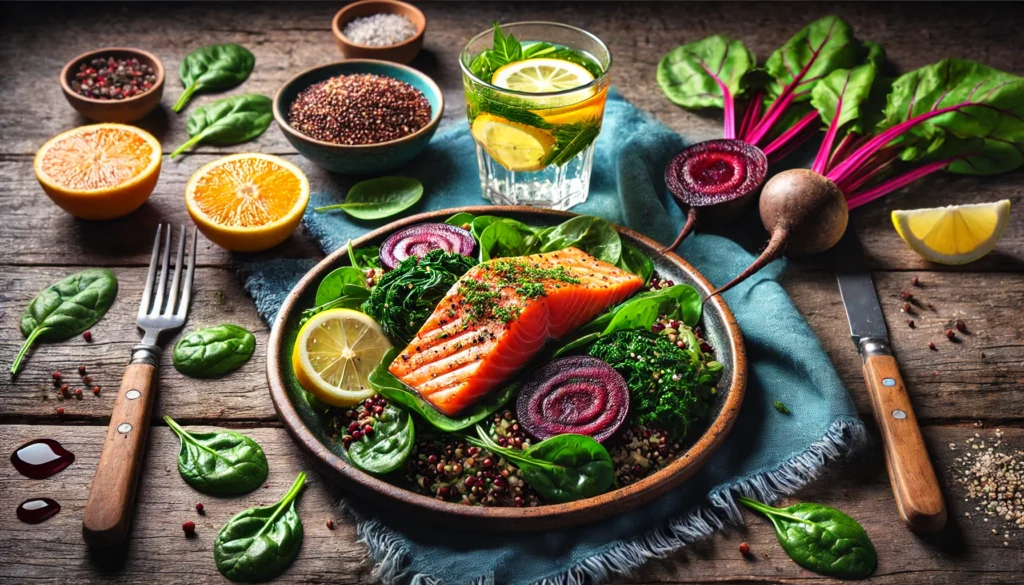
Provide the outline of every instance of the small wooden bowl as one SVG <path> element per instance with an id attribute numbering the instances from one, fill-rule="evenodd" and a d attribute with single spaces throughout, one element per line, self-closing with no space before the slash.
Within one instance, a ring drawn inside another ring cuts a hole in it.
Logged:
<path id="1" fill-rule="evenodd" d="M 725 368 L 706 428 L 687 442 L 683 452 L 663 469 L 635 483 L 585 500 L 526 508 L 465 506 L 415 493 L 352 467 L 341 444 L 330 439 L 332 430 L 308 401 L 292 370 L 291 358 L 302 310 L 312 306 L 320 279 L 337 267 L 349 264 L 347 248 L 343 246 L 312 268 L 287 295 L 272 328 L 267 351 L 267 377 L 275 409 L 288 432 L 313 457 L 316 464 L 341 486 L 377 505 L 383 515 L 411 515 L 421 520 L 459 529 L 485 531 L 489 533 L 543 531 L 591 523 L 641 506 L 676 488 L 698 471 L 712 456 L 725 439 L 738 416 L 746 388 L 747 366 L 743 337 L 730 310 L 718 294 L 705 303 L 702 320 L 705 335 Z M 434 211 L 403 218 L 352 241 L 352 247 L 380 244 L 388 235 L 411 225 L 429 221 L 438 222 L 458 212 L 498 215 L 537 225 L 555 225 L 578 214 L 537 208 L 487 205 Z M 615 226 L 623 238 L 653 259 L 658 272 L 675 282 L 691 284 L 706 296 L 714 288 L 698 271 L 674 253 L 659 255 L 662 245 L 632 230 Z"/>
<path id="2" fill-rule="evenodd" d="M 60 75 L 60 84 L 67 101 L 81 114 L 91 120 L 99 122 L 128 123 L 141 119 L 152 111 L 160 104 L 164 87 L 165 71 L 161 62 L 155 55 L 139 49 L 122 47 L 107 47 L 84 53 L 74 58 L 65 65 Z M 80 63 L 94 58 L 109 56 L 124 58 L 134 58 L 153 68 L 156 75 L 156 82 L 150 90 L 132 97 L 120 100 L 105 100 L 85 97 L 72 90 L 71 83 Z"/>
<path id="3" fill-rule="evenodd" d="M 396 0 L 364 0 L 347 5 L 337 12 L 332 22 L 332 29 L 340 51 L 345 59 L 376 59 L 406 64 L 412 61 L 421 50 L 426 26 L 426 19 L 423 13 L 413 5 Z M 405 17 L 416 27 L 416 34 L 411 38 L 398 44 L 385 46 L 371 46 L 354 43 L 342 34 L 342 30 L 346 24 L 355 19 L 381 13 L 397 14 Z"/>

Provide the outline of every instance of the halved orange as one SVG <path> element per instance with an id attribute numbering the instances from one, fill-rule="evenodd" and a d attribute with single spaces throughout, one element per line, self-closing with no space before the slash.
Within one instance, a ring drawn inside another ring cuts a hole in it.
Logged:
<path id="1" fill-rule="evenodd" d="M 243 153 L 222 158 L 205 165 L 190 178 L 186 188 L 186 206 L 197 227 L 209 239 L 227 250 L 248 252 L 268 249 L 284 241 L 297 228 L 309 200 L 309 186 L 307 178 L 298 167 L 280 157 L 257 153 Z"/>
<path id="2" fill-rule="evenodd" d="M 154 136 L 136 127 L 120 124 L 107 123 L 79 127 L 60 134 L 47 142 L 37 152 L 34 162 L 34 171 L 44 191 L 57 205 L 74 216 L 85 219 L 111 219 L 123 216 L 140 207 L 148 198 L 156 186 L 161 165 L 162 148 Z"/>

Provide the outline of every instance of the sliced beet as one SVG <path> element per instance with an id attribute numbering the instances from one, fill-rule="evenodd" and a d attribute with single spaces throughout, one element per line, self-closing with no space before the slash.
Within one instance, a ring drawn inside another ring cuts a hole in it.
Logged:
<path id="1" fill-rule="evenodd" d="M 432 250 L 439 249 L 467 256 L 472 256 L 476 245 L 475 240 L 470 232 L 458 227 L 441 223 L 423 223 L 401 230 L 388 237 L 380 247 L 380 257 L 383 265 L 388 269 L 392 269 L 403 260 L 411 256 L 421 258 Z"/>
<path id="2" fill-rule="evenodd" d="M 761 149 L 738 139 L 716 139 L 691 145 L 676 155 L 666 167 L 665 183 L 682 209 L 687 210 L 687 220 L 679 236 L 665 251 L 674 250 L 695 227 L 699 217 L 706 215 L 702 208 L 719 207 L 717 215 L 728 216 L 744 207 L 754 193 L 761 187 L 768 169 L 767 157 Z"/>
<path id="3" fill-rule="evenodd" d="M 517 418 L 528 433 L 540 440 L 563 434 L 578 434 L 590 436 L 600 442 L 610 437 L 624 422 L 628 413 L 630 401 L 629 388 L 621 375 L 603 360 L 588 356 L 573 356 L 555 360 L 545 365 L 523 384 L 517 400 Z"/>

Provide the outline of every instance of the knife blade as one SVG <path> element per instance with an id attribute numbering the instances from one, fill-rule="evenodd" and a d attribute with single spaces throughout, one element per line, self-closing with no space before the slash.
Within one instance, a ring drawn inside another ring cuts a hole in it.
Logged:
<path id="1" fill-rule="evenodd" d="M 838 286 L 847 315 L 852 339 L 862 357 L 862 370 L 875 418 L 882 436 L 887 468 L 899 512 L 905 523 L 916 532 L 925 533 L 940 530 L 947 520 L 943 497 L 911 404 L 909 395 L 890 347 L 888 332 L 873 280 L 867 265 L 859 239 L 851 226 L 833 250 L 832 259 L 836 268 Z"/>

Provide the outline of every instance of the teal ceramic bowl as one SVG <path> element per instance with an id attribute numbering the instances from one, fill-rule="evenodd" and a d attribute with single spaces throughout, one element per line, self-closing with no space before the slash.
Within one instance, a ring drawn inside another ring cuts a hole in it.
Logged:
<path id="1" fill-rule="evenodd" d="M 359 175 L 379 174 L 399 167 L 413 159 L 424 150 L 435 132 L 443 113 L 444 103 L 442 92 L 435 82 L 424 74 L 408 66 L 383 61 L 354 59 L 311 68 L 299 74 L 284 84 L 275 97 L 273 105 L 274 117 L 288 141 L 305 157 L 318 166 L 336 173 Z M 312 85 L 336 76 L 360 73 L 369 73 L 391 77 L 407 83 L 421 91 L 430 102 L 432 116 L 430 122 L 417 132 L 396 140 L 368 145 L 340 145 L 311 138 L 292 128 L 288 123 L 288 110 L 300 92 Z"/>

